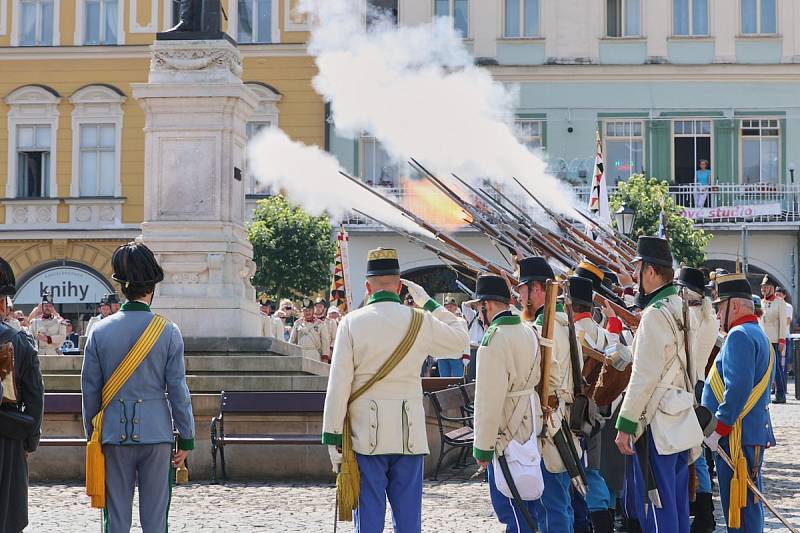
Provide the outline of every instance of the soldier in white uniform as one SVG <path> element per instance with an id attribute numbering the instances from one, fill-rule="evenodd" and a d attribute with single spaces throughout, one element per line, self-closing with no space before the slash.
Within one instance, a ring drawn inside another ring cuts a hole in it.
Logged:
<path id="1" fill-rule="evenodd" d="M 283 323 L 279 318 L 274 316 L 274 302 L 267 297 L 265 294 L 260 295 L 258 300 L 260 305 L 260 315 L 262 327 L 261 332 L 263 337 L 270 337 L 277 338 L 283 341 L 284 339 L 283 333 L 284 329 Z"/>
<path id="2" fill-rule="evenodd" d="M 786 302 L 776 296 L 776 283 L 765 274 L 761 286 L 763 315 L 762 325 L 776 353 L 775 396 L 773 403 L 786 403 L 786 340 L 789 334 Z"/>
<path id="3" fill-rule="evenodd" d="M 569 419 L 570 408 L 573 402 L 573 386 L 570 354 L 568 321 L 563 306 L 560 302 L 556 308 L 556 315 L 554 323 L 552 357 L 548 381 L 551 394 L 548 400 L 548 408 L 552 411 L 549 417 L 550 425 L 554 430 L 547 432 L 551 436 L 540 439 L 540 446 L 542 453 L 542 469 L 545 489 L 541 499 L 537 503 L 537 519 L 542 533 L 555 533 L 565 531 L 573 531 L 574 519 L 570 490 L 570 475 L 551 438 L 553 433 L 562 427 L 562 420 Z M 518 289 L 523 307 L 522 320 L 531 321 L 541 335 L 541 329 L 544 323 L 545 281 L 555 279 L 554 272 L 544 257 L 536 256 L 519 260 L 520 275 Z M 578 438 L 566 436 L 572 438 L 576 449 L 580 455 L 581 446 Z"/>
<path id="4" fill-rule="evenodd" d="M 437 361 L 437 368 L 439 373 L 439 377 L 463 377 L 465 368 L 463 362 L 464 358 L 469 361 L 470 345 L 466 344 L 462 350 L 462 355 L 460 359 L 450 358 L 442 358 Z M 468 323 L 461 315 L 459 308 L 454 297 L 446 297 L 444 300 L 444 307 L 449 311 L 458 317 L 460 326 L 466 331 L 468 330 Z"/>
<path id="5" fill-rule="evenodd" d="M 326 324 L 317 320 L 313 315 L 314 306 L 311 300 L 304 300 L 303 307 L 303 314 L 301 318 L 295 321 L 290 337 L 289 342 L 300 346 L 305 350 L 316 352 L 322 362 L 330 362 L 330 344 L 329 329 Z"/>
<path id="6" fill-rule="evenodd" d="M 502 494 L 497 487 L 496 479 L 505 475 L 495 470 L 492 461 L 495 456 L 502 457 L 512 440 L 525 448 L 530 446 L 538 453 L 535 430 L 541 427 L 541 409 L 536 398 L 535 387 L 539 384 L 541 373 L 541 359 L 538 336 L 534 329 L 523 323 L 518 315 L 512 314 L 509 308 L 510 294 L 506 281 L 501 277 L 492 275 L 478 277 L 475 302 L 479 302 L 484 321 L 490 325 L 480 345 L 477 373 L 475 405 L 475 434 L 473 454 L 480 466 L 488 469 L 490 498 L 496 515 L 506 527 L 506 532 L 528 532 L 527 520 L 536 516 L 535 500 L 524 501 L 522 510 L 514 500 Z M 521 449 L 514 445 L 514 452 Z"/>
<path id="7" fill-rule="evenodd" d="M 639 294 L 637 298 L 643 310 L 633 345 L 632 373 L 616 424 L 617 432 L 616 443 L 621 453 L 630 457 L 626 463 L 626 495 L 630 495 L 629 517 L 637 517 L 644 532 L 668 531 L 678 533 L 689 533 L 688 465 L 691 461 L 690 451 L 699 448 L 703 440 L 703 433 L 694 411 L 694 390 L 686 371 L 687 361 L 683 335 L 683 304 L 673 281 L 672 256 L 668 241 L 655 237 L 639 237 L 636 262 L 639 266 Z"/>
<path id="8" fill-rule="evenodd" d="M 356 531 L 373 533 L 383 531 L 387 496 L 392 509 L 395 531 L 405 533 L 420 532 L 423 467 L 424 456 L 429 453 L 420 372 L 420 367 L 428 355 L 458 354 L 468 340 L 467 333 L 456 325 L 457 317 L 443 308 L 418 285 L 401 279 L 396 250 L 378 249 L 369 252 L 366 277 L 367 305 L 347 314 L 339 324 L 325 403 L 322 442 L 328 445 L 335 469 L 341 464 L 339 483 L 352 488 L 352 494 L 358 494 L 358 502 L 340 501 L 340 517 L 346 519 L 353 505 L 358 504 L 355 515 Z M 402 304 L 399 296 L 403 283 L 421 309 L 413 309 Z M 360 471 L 360 483 L 356 484 L 353 470 Z"/>
<path id="9" fill-rule="evenodd" d="M 328 317 L 329 302 L 323 297 L 319 297 L 315 300 L 314 307 L 314 316 L 316 320 L 324 325 L 327 329 L 330 346 L 328 353 L 329 355 L 332 351 L 337 327 L 338 327 L 338 323 Z"/>
<path id="10" fill-rule="evenodd" d="M 42 298 L 42 316 L 31 321 L 31 333 L 37 342 L 38 350 L 38 355 L 58 355 L 58 349 L 66 338 L 66 327 L 61 323 L 61 319 L 56 312 L 50 295 L 45 293 Z"/>
<path id="11" fill-rule="evenodd" d="M 103 319 L 111 315 L 111 307 L 108 300 L 108 295 L 102 297 L 98 306 L 98 315 L 92 316 L 89 321 L 86 328 L 85 336 L 89 337 L 88 336 L 93 328 Z"/>

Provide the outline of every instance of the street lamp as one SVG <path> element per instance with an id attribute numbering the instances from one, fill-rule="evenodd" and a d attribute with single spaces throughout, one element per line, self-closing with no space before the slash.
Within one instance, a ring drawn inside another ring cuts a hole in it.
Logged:
<path id="1" fill-rule="evenodd" d="M 619 231 L 628 237 L 632 232 L 636 214 L 635 210 L 627 205 L 626 203 L 623 203 L 619 209 L 614 214 L 616 225 Z"/>

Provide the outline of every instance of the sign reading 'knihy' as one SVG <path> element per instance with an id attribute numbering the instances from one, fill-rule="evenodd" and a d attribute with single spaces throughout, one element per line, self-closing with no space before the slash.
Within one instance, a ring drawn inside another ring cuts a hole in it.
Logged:
<path id="1" fill-rule="evenodd" d="M 69 303 L 74 304 L 95 304 L 106 294 L 112 292 L 106 281 L 91 272 L 76 267 L 66 266 L 58 266 L 41 271 L 26 281 L 19 289 L 13 299 L 15 304 L 21 305 L 40 304 L 43 291 L 48 291 L 52 296 L 55 304 Z"/>

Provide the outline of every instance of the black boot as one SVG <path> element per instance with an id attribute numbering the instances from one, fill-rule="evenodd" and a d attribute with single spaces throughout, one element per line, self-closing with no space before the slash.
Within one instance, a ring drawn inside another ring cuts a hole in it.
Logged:
<path id="1" fill-rule="evenodd" d="M 179 23 L 165 33 L 176 32 L 183 32 L 196 31 L 199 29 L 194 27 L 194 0 L 181 0 L 179 12 Z"/>
<path id="2" fill-rule="evenodd" d="M 601 511 L 596 511 L 591 513 L 590 516 L 594 533 L 614 533 L 614 527 L 613 516 L 606 510 Z"/>
<path id="3" fill-rule="evenodd" d="M 697 493 L 695 504 L 695 517 L 692 523 L 690 533 L 713 533 L 716 527 L 714 514 L 714 510 L 712 494 L 708 493 Z"/>

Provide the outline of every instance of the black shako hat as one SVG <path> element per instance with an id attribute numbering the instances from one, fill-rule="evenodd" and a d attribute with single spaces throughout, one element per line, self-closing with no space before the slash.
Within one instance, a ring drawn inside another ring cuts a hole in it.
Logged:
<path id="1" fill-rule="evenodd" d="M 16 294 L 16 285 L 15 276 L 9 263 L 2 258 L 0 258 L 0 296 L 12 296 Z"/>
<path id="2" fill-rule="evenodd" d="M 642 261 L 649 264 L 667 267 L 672 267 L 673 261 L 670 246 L 668 240 L 653 236 L 642 236 L 638 238 L 637 249 L 637 255 L 633 261 L 635 262 Z"/>
<path id="3" fill-rule="evenodd" d="M 776 286 L 776 282 L 767 274 L 765 274 L 762 280 L 761 285 L 762 286 L 768 285 L 772 286 Z"/>
<path id="4" fill-rule="evenodd" d="M 675 284 L 681 286 L 685 287 L 701 295 L 703 295 L 705 291 L 705 277 L 702 271 L 696 268 L 683 266 L 679 271 L 675 279 Z"/>
<path id="5" fill-rule="evenodd" d="M 555 279 L 555 274 L 552 268 L 544 257 L 540 256 L 522 258 L 519 262 L 520 273 L 518 286 L 536 281 L 544 282 L 551 279 Z"/>
<path id="6" fill-rule="evenodd" d="M 592 307 L 593 293 L 593 284 L 592 280 L 578 276 L 572 276 L 568 278 L 568 285 L 570 298 L 573 303 L 589 306 Z"/>
<path id="7" fill-rule="evenodd" d="M 475 298 L 467 303 L 471 304 L 483 301 L 490 300 L 506 304 L 510 303 L 511 296 L 507 282 L 503 277 L 492 274 L 485 274 L 478 277 L 476 284 L 476 291 Z"/>
<path id="8" fill-rule="evenodd" d="M 738 273 L 719 276 L 716 279 L 718 296 L 714 303 L 718 303 L 733 298 L 752 299 L 752 292 L 750 284 L 745 274 Z"/>
<path id="9" fill-rule="evenodd" d="M 393 249 L 378 248 L 368 252 L 367 268 L 366 277 L 395 275 L 400 275 L 400 269 L 397 251 Z"/>
<path id="10" fill-rule="evenodd" d="M 596 290 L 600 290 L 602 284 L 605 278 L 605 274 L 601 268 L 588 261 L 584 260 L 579 263 L 575 270 L 576 276 L 586 279 L 592 282 L 593 288 Z"/>
<path id="11" fill-rule="evenodd" d="M 119 304 L 120 302 L 118 295 L 116 293 L 112 293 L 105 296 L 107 304 Z"/>

